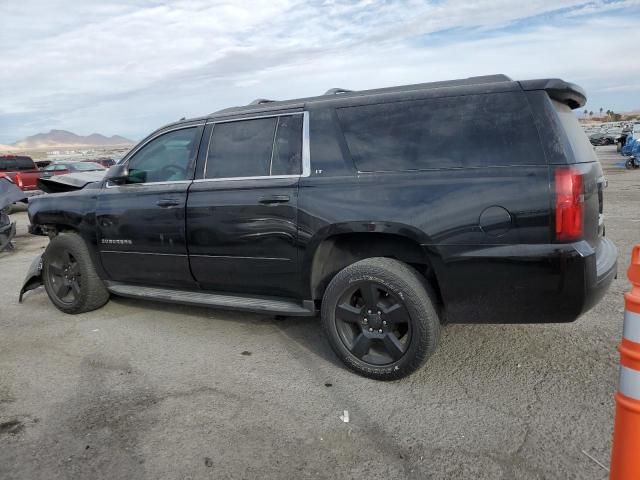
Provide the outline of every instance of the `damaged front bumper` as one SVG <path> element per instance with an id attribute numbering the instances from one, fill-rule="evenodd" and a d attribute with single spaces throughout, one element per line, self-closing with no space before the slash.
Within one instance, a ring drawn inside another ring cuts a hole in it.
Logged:
<path id="1" fill-rule="evenodd" d="M 19 296 L 19 302 L 22 303 L 23 296 L 26 292 L 37 288 L 43 284 L 42 277 L 42 255 L 40 255 L 34 259 L 29 269 L 22 286 Z"/>

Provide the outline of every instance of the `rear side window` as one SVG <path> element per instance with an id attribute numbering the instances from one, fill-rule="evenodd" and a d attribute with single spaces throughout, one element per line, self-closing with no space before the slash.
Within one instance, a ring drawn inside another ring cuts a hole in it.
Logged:
<path id="1" fill-rule="evenodd" d="M 288 175 L 301 174 L 302 170 L 302 137 L 303 115 L 279 116 L 273 149 L 270 175 Z"/>
<path id="2" fill-rule="evenodd" d="M 281 175 L 296 175 L 301 173 L 302 135 L 302 124 L 303 116 L 298 114 L 236 121 L 215 124 L 209 144 L 205 173 L 205 178 L 228 178 L 259 177 Z"/>
<path id="3" fill-rule="evenodd" d="M 341 108 L 337 112 L 344 136 L 358 171 L 395 171 L 429 169 L 544 164 L 545 158 L 540 147 L 537 131 L 533 123 L 526 99 L 520 91 L 496 94 L 474 95 L 388 103 Z"/>

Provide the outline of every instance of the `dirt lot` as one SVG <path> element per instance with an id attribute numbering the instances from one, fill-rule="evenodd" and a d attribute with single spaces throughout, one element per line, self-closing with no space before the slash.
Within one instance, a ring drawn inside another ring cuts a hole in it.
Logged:
<path id="1" fill-rule="evenodd" d="M 27 217 L 23 211 L 12 216 L 20 226 L 15 250 L 0 256 L 0 479 L 103 478 L 107 479 L 266 478 L 512 478 L 604 479 L 608 474 L 594 459 L 607 465 L 609 460 L 617 369 L 617 347 L 621 334 L 625 274 L 632 244 L 640 241 L 640 171 L 626 171 L 617 164 L 621 158 L 609 147 L 598 147 L 610 184 L 605 196 L 607 234 L 620 248 L 620 275 L 601 304 L 578 321 L 569 325 L 483 326 L 445 326 L 439 349 L 422 370 L 405 380 L 383 384 L 354 376 L 337 362 L 324 338 L 317 319 L 286 319 L 115 299 L 100 311 L 69 317 L 53 308 L 42 288 L 30 294 L 22 306 L 16 302 L 19 287 L 32 258 L 42 250 L 48 240 L 26 234 Z M 349 411 L 350 424 L 339 420 L 344 409 Z"/>

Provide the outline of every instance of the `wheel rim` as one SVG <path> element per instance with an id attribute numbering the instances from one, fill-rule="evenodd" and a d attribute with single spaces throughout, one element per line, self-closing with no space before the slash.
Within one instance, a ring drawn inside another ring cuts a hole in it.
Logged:
<path id="1" fill-rule="evenodd" d="M 78 262 L 72 254 L 66 250 L 48 256 L 47 275 L 51 287 L 51 291 L 58 301 L 65 304 L 72 304 L 76 302 L 80 293 L 81 283 L 81 275 Z"/>
<path id="2" fill-rule="evenodd" d="M 366 363 L 378 366 L 387 365 L 398 361 L 405 355 L 411 342 L 412 332 L 410 315 L 403 301 L 387 288 L 379 283 L 368 281 L 362 281 L 346 290 L 340 298 L 335 309 L 335 322 L 338 335 L 349 352 L 358 359 Z"/>

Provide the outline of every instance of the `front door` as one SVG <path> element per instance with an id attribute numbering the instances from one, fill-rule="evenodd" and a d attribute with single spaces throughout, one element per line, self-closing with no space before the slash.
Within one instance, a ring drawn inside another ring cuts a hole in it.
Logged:
<path id="1" fill-rule="evenodd" d="M 202 131 L 202 125 L 192 125 L 161 132 L 137 149 L 128 160 L 128 177 L 122 184 L 105 186 L 98 195 L 96 213 L 99 251 L 102 264 L 111 280 L 126 282 L 181 287 L 196 286 L 189 269 L 186 241 L 185 208 L 188 188 L 192 181 L 198 147 Z"/>
<path id="2" fill-rule="evenodd" d="M 212 128 L 201 176 L 190 187 L 187 205 L 187 233 L 191 271 L 203 288 L 214 291 L 285 296 L 298 296 L 300 291 L 297 251 L 297 205 L 298 181 L 303 172 L 303 112 L 266 117 L 216 122 Z"/>

